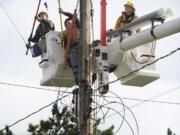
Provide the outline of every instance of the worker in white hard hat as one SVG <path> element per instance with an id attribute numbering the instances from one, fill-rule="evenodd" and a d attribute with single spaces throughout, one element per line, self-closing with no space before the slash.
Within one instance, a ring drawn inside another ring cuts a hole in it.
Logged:
<path id="1" fill-rule="evenodd" d="M 37 19 L 40 23 L 37 28 L 34 36 L 32 38 L 32 34 L 30 37 L 28 40 L 28 41 L 36 43 L 38 43 L 40 38 L 42 38 L 45 34 L 51 30 L 54 30 L 54 25 L 52 21 L 50 20 L 48 20 L 48 14 L 45 12 L 43 11 L 39 13 L 38 16 L 35 17 L 35 19 Z"/>
<path id="2" fill-rule="evenodd" d="M 136 14 L 135 13 L 136 10 L 134 4 L 128 1 L 124 6 L 125 7 L 125 11 L 122 12 L 121 16 L 117 19 L 114 29 L 116 30 L 123 27 L 125 25 L 129 23 L 135 19 L 136 18 L 137 18 Z"/>

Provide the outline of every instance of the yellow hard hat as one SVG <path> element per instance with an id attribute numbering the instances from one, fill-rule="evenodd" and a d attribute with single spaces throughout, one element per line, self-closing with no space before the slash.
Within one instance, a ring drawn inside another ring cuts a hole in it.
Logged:
<path id="1" fill-rule="evenodd" d="M 133 3 L 129 1 L 123 6 L 128 6 L 134 9 L 135 11 L 135 7 Z"/>
<path id="2" fill-rule="evenodd" d="M 48 14 L 44 11 L 40 11 L 42 12 L 39 12 L 38 17 L 40 17 L 42 15 L 46 15 L 47 19 L 48 18 Z"/>

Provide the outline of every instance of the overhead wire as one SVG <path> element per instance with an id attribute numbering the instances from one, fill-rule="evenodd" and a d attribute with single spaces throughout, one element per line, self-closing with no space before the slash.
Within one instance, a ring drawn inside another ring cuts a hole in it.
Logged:
<path id="1" fill-rule="evenodd" d="M 126 114 L 125 111 L 126 111 L 124 102 L 123 101 L 121 97 L 115 93 L 111 91 L 108 92 L 111 93 L 115 95 L 120 101 L 122 103 L 120 103 L 123 107 L 123 113 L 122 117 L 123 115 L 121 123 L 118 130 L 121 128 L 124 122 Z"/>
<path id="2" fill-rule="evenodd" d="M 115 134 L 118 133 L 122 126 L 126 118 L 125 119 L 125 114 L 124 114 L 120 116 L 122 117 L 122 119 L 121 123 L 120 123 L 118 128 L 115 132 Z M 119 104 L 119 103 L 115 101 L 111 101 L 105 100 L 109 103 L 101 105 L 104 106 L 106 106 L 112 104 Z M 103 119 L 105 119 L 105 117 L 108 115 L 106 114 L 107 115 L 104 114 L 102 118 L 100 119 L 104 118 Z M 116 109 L 115 109 L 115 110 L 119 111 Z M 103 106 L 102 109 L 103 111 Z M 108 111 L 109 113 L 109 108 Z M 111 108 L 113 108 L 112 106 Z M 121 105 L 122 105 L 122 104 L 121 103 Z M 125 107 L 125 106 L 124 105 L 124 107 Z M 104 121 L 105 121 L 106 120 L 104 120 Z"/>
<path id="3" fill-rule="evenodd" d="M 143 99 L 131 98 L 127 98 L 123 97 L 125 98 L 121 98 L 127 100 L 140 101 L 146 102 L 157 103 L 165 104 L 172 105 L 180 105 L 180 103 L 176 102 L 160 101 L 151 100 Z"/>
<path id="4" fill-rule="evenodd" d="M 12 83 L 0 82 L 0 85 L 7 85 L 17 87 L 27 88 L 32 89 L 36 89 L 45 91 L 58 92 L 59 92 L 59 90 L 51 89 L 46 88 L 38 87 L 31 86 L 18 84 Z M 71 92 L 61 90 L 60 92 L 64 93 L 68 93 L 71 94 Z"/>
<path id="5" fill-rule="evenodd" d="M 176 87 L 176 88 L 170 90 L 163 93 L 159 94 L 158 95 L 151 98 L 151 99 L 156 98 L 157 98 L 164 95 L 176 90 L 180 88 L 180 87 Z M 136 107 L 134 106 L 129 106 L 131 107 L 126 106 L 126 107 L 132 114 L 135 119 L 137 127 L 138 133 L 139 135 L 139 129 L 136 118 L 135 117 L 135 116 L 132 111 L 131 108 Z M 109 118 L 117 114 L 116 112 L 106 117 L 107 118 Z M 143 103 L 148 102 L 148 100 L 143 100 L 142 104 Z M 173 104 L 170 102 L 171 103 L 164 102 L 160 102 L 158 103 L 162 103 Z M 113 98 L 109 96 L 104 96 L 104 97 L 108 97 Z M 174 103 L 177 105 L 178 104 L 179 106 L 179 103 Z M 141 104 L 136 104 L 136 106 L 139 105 Z M 112 101 L 115 103 L 116 103 L 116 101 Z M 128 99 L 126 98 L 121 98 L 124 99 Z M 115 98 L 117 97 L 112 97 Z M 122 112 L 121 110 L 120 112 Z"/>
<path id="6" fill-rule="evenodd" d="M 52 102 L 47 105 L 46 105 L 42 107 L 36 111 L 35 111 L 24 117 L 9 125 L 6 126 L 9 128 L 10 128 L 25 120 L 33 115 L 37 114 L 38 113 L 48 107 L 52 105 L 58 101 L 64 98 L 69 96 L 71 94 L 66 94 L 66 95 L 60 98 L 59 99 Z M 2 132 L 7 128 L 4 128 L 0 130 L 0 132 Z"/>
<path id="7" fill-rule="evenodd" d="M 137 59 L 132 50 L 130 52 L 133 59 L 136 63 L 140 64 L 144 64 L 150 61 L 153 57 L 155 52 L 156 46 L 156 41 L 153 41 L 152 44 L 151 49 L 149 53 L 150 54 L 144 54 L 147 55 L 147 58 L 142 61 Z M 141 57 L 142 57 L 142 56 L 141 55 Z"/>
<path id="8" fill-rule="evenodd" d="M 180 103 L 167 102 L 163 101 L 155 101 L 151 100 L 159 97 L 160 97 L 169 93 L 177 90 L 180 89 L 180 86 L 179 86 L 175 88 L 162 93 L 148 99 L 142 99 L 128 98 L 122 97 L 122 99 L 134 100 L 143 101 L 128 108 L 132 108 L 141 104 L 148 102 L 162 103 L 167 104 L 174 104 L 179 105 Z M 0 82 L 0 84 L 14 86 L 29 88 L 33 88 L 38 89 L 52 91 L 51 89 L 38 88 L 36 87 L 21 85 L 14 84 L 4 83 Z M 113 97 L 107 96 L 104 95 L 104 97 L 108 97 L 112 98 Z M 66 93 L 70 93 L 71 92 L 67 92 L 63 91 Z M 57 90 L 52 90 L 55 91 Z M 97 96 L 99 96 L 98 94 Z"/>
<path id="9" fill-rule="evenodd" d="M 11 23 L 14 27 L 17 32 L 25 44 L 27 43 L 24 37 L 23 36 L 15 23 L 6 9 L 3 5 L 1 1 L 0 2 L 0 6 L 10 21 Z"/>
<path id="10" fill-rule="evenodd" d="M 157 103 L 171 105 L 180 105 L 180 103 L 178 102 L 162 101 L 158 100 L 151 100 L 145 99 L 133 98 L 125 97 L 121 97 L 122 99 L 127 100 L 140 101 L 142 101 L 152 103 Z M 110 98 L 116 98 L 118 97 L 109 96 L 105 96 L 103 97 Z M 97 96 L 99 96 L 98 94 Z"/>
<path id="11" fill-rule="evenodd" d="M 139 103 L 129 107 L 127 105 L 126 108 L 132 112 L 131 108 L 132 108 L 143 103 L 149 102 L 156 103 L 160 103 L 172 105 L 180 105 L 180 103 L 169 102 L 165 101 L 155 101 L 151 100 L 159 97 L 160 97 L 176 90 L 180 89 L 180 86 L 175 88 L 162 93 L 148 99 L 143 99 L 129 98 L 122 97 L 121 99 L 130 100 L 143 101 Z M 103 97 L 110 98 L 118 98 L 116 97 L 115 97 L 103 95 L 103 96 Z M 114 114 L 107 116 L 107 118 L 108 118 L 116 114 L 115 112 Z M 135 118 L 136 124 L 137 122 L 137 121 L 135 117 L 135 115 L 132 116 Z M 139 133 L 138 123 L 137 126 L 138 131 Z M 96 95 L 101 97 L 102 95 Z"/>
<path id="12" fill-rule="evenodd" d="M 169 93 L 177 90 L 180 89 L 180 86 L 177 87 L 172 89 L 157 95 L 149 98 L 145 101 L 140 102 L 131 106 L 128 107 L 131 109 L 135 107 L 148 102 L 152 100 L 160 97 Z M 106 117 L 108 117 L 108 118 L 113 116 L 117 114 L 115 113 L 113 114 L 112 114 Z"/>
<path id="13" fill-rule="evenodd" d="M 68 92 L 67 90 L 71 88 L 66 88 L 65 90 L 53 89 L 44 88 L 31 86 L 18 84 L 8 83 L 4 82 L 0 82 L 0 85 L 7 85 L 17 87 L 27 88 L 32 89 L 36 89 L 44 91 L 55 92 L 59 93 L 61 95 L 56 96 L 58 97 L 58 96 L 62 97 L 64 95 L 62 94 L 69 93 L 67 94 L 72 94 L 72 92 Z M 64 104 L 62 100 L 60 100 L 62 106 L 63 105 L 67 105 L 65 104 Z"/>
<path id="14" fill-rule="evenodd" d="M 121 113 L 115 109 L 111 107 L 108 107 L 104 105 L 99 105 L 101 104 L 96 103 L 100 108 L 104 107 L 105 108 L 112 110 L 117 114 L 122 117 L 123 117 Z M 134 132 L 134 131 L 132 127 L 129 122 L 125 119 L 125 121 L 129 127 L 133 135 L 135 135 Z M 111 103 L 107 103 L 110 104 L 115 103 L 113 102 L 109 102 Z M 116 135 L 116 132 L 115 133 Z"/>
<path id="15" fill-rule="evenodd" d="M 132 108 L 139 105 L 144 103 L 148 101 L 150 101 L 154 99 L 158 98 L 169 93 L 178 89 L 180 89 L 180 87 L 177 87 L 175 88 L 165 92 L 152 97 L 147 99 L 147 101 L 143 101 L 138 103 L 131 106 L 129 107 Z"/>
<path id="16" fill-rule="evenodd" d="M 120 102 L 114 101 L 112 101 L 112 102 L 105 99 L 107 103 L 108 104 L 104 104 L 101 106 L 108 106 L 106 105 L 114 103 L 122 105 L 124 109 L 123 111 L 125 112 L 125 107 L 129 110 L 133 117 L 135 121 L 138 135 L 139 135 L 139 128 L 137 120 L 133 112 L 128 106 L 124 105 L 123 101 L 122 101 L 121 97 L 119 97 L 116 93 L 112 92 L 109 92 L 117 96 L 116 99 L 118 97 L 119 100 L 120 98 Z M 119 127 L 116 131 L 117 134 L 121 128 L 125 118 L 125 113 L 124 116 L 122 115 L 123 116 L 122 119 L 123 119 Z M 105 115 L 104 113 L 103 116 L 101 119 L 104 119 L 106 116 L 108 111 L 109 113 L 109 110 L 108 110 Z M 106 96 L 103 97 L 106 98 Z"/>
<path id="17" fill-rule="evenodd" d="M 138 135 L 139 135 L 139 129 L 138 122 L 135 115 L 131 109 L 126 105 L 123 105 L 125 107 L 129 110 L 132 115 L 134 119 L 136 124 L 137 130 Z M 122 105 L 123 104 L 121 103 L 116 101 L 112 101 L 112 103 L 114 103 Z M 120 129 L 122 125 L 117 129 L 116 133 L 117 132 L 120 130 Z M 121 110 L 120 112 L 122 112 Z"/>
<path id="18" fill-rule="evenodd" d="M 175 88 L 162 93 L 148 99 L 144 99 L 146 100 L 142 99 L 128 98 L 122 97 L 122 99 L 134 100 L 143 101 L 128 108 L 132 108 L 141 104 L 148 102 L 162 103 L 167 104 L 174 104 L 179 105 L 180 103 L 167 102 L 163 101 L 155 101 L 151 100 L 159 97 L 160 97 L 169 93 L 177 90 L 180 89 L 180 86 Z M 40 89 L 47 90 L 49 91 L 50 89 L 39 88 L 35 87 L 28 86 L 28 87 L 27 86 L 14 84 L 4 83 L 0 82 L 0 84 L 7 85 L 16 86 L 20 87 L 18 86 L 22 87 L 30 88 Z M 104 97 L 108 97 L 112 98 L 113 97 L 107 96 L 104 95 Z M 69 93 L 71 92 L 67 92 L 65 93 Z M 53 91 L 55 91 L 54 89 Z M 97 96 L 99 96 L 98 94 Z"/>
<path id="19" fill-rule="evenodd" d="M 132 115 L 135 121 L 137 130 L 137 134 L 139 135 L 139 129 L 138 122 L 135 115 L 131 109 L 126 105 L 124 105 L 130 112 Z M 122 105 L 122 103 L 116 101 L 112 101 L 113 104 L 118 104 Z M 116 133 L 118 133 L 122 126 L 121 124 L 118 129 L 117 128 Z M 123 111 L 121 111 L 119 112 L 119 110 L 116 110 L 120 113 L 121 112 Z M 111 106 L 111 108 L 112 108 L 112 107 Z M 125 118 L 124 119 L 125 121 Z"/>

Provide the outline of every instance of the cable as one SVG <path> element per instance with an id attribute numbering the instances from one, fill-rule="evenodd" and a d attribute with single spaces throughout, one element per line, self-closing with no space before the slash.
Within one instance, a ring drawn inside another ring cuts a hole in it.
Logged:
<path id="1" fill-rule="evenodd" d="M 124 106 L 127 107 L 127 108 L 132 114 L 136 122 L 138 134 L 139 134 L 139 128 L 137 122 L 137 121 L 134 114 L 133 113 L 131 109 L 132 108 L 143 103 L 148 102 L 154 102 L 158 103 L 171 104 L 180 105 L 180 103 L 176 103 L 161 101 L 154 101 L 150 99 L 154 99 L 169 93 L 174 91 L 180 88 L 180 86 L 178 87 L 177 87 L 162 93 L 150 98 L 146 100 L 141 99 L 129 98 L 125 98 L 125 97 L 121 99 L 133 100 L 144 101 L 142 102 L 129 107 L 128 106 Z M 114 113 L 110 115 L 105 118 L 109 118 L 117 114 L 118 113 Z M 117 98 L 118 97 L 106 96 L 104 94 L 103 97 L 113 98 Z M 101 97 L 103 95 L 98 95 L 96 95 Z M 115 103 L 115 101 L 112 102 Z"/>
<path id="2" fill-rule="evenodd" d="M 160 101 L 149 100 L 143 99 L 129 98 L 123 98 L 121 99 L 129 100 L 133 100 L 146 102 L 159 103 L 173 105 L 180 105 L 180 103 L 176 102 Z"/>
<path id="3" fill-rule="evenodd" d="M 134 119 L 136 124 L 137 130 L 138 135 L 139 135 L 139 128 L 137 120 L 134 113 L 133 112 L 129 107 L 123 104 L 123 106 L 127 108 L 130 112 L 132 115 Z M 122 105 L 122 103 L 116 101 L 112 101 L 112 103 L 114 103 Z M 117 129 L 116 133 L 119 131 L 122 125 Z M 121 110 L 120 112 L 122 112 Z M 125 119 L 125 118 L 124 117 L 124 119 Z"/>
<path id="4" fill-rule="evenodd" d="M 119 113 L 121 112 L 119 112 L 113 108 L 104 106 L 105 105 L 100 105 L 97 103 L 95 103 L 99 106 L 98 109 L 99 107 L 102 108 L 103 107 L 114 111 L 115 113 L 122 117 L 124 117 Z M 134 132 L 134 131 L 129 122 L 125 119 L 125 121 L 131 130 L 132 134 L 135 135 Z M 115 103 L 113 102 L 109 103 L 107 104 L 110 104 Z"/>
<path id="5" fill-rule="evenodd" d="M 151 97 L 145 101 L 140 102 L 129 107 L 130 109 L 140 105 L 147 102 L 152 101 L 150 100 L 158 98 L 169 93 L 177 90 L 180 89 L 180 86 L 177 87 L 172 89 L 165 92 L 152 97 Z M 112 115 L 116 115 L 116 113 L 109 115 L 108 118 L 114 116 Z"/>
<path id="6" fill-rule="evenodd" d="M 127 100 L 140 101 L 148 102 L 155 103 L 159 103 L 173 105 L 180 105 L 180 103 L 178 102 L 174 102 L 164 101 L 154 100 L 142 99 L 134 98 L 122 97 L 121 99 Z M 111 98 L 118 98 L 116 97 L 108 96 L 104 96 L 102 97 Z M 101 95 L 96 95 L 99 96 Z"/>
<path id="7" fill-rule="evenodd" d="M 178 48 L 176 49 L 161 57 L 160 57 L 152 62 L 145 65 L 127 74 L 120 77 L 115 80 L 108 83 L 106 85 L 115 83 L 116 82 L 120 80 L 121 79 L 128 77 L 134 73 L 135 73 L 143 69 L 144 69 L 144 68 L 156 63 L 157 62 L 165 58 L 170 56 L 179 51 L 180 51 L 180 48 Z M 105 87 L 103 86 L 105 85 L 98 87 L 96 90 L 100 89 L 101 87 Z"/>
<path id="8" fill-rule="evenodd" d="M 36 89 L 45 91 L 58 92 L 60 91 L 58 90 L 48 89 L 46 88 L 36 87 L 25 85 L 16 84 L 10 83 L 0 82 L 0 85 L 6 85 L 18 87 L 28 88 L 32 89 Z M 60 92 L 64 93 L 68 93 L 71 94 L 71 92 L 63 91 L 61 90 Z"/>
<path id="9" fill-rule="evenodd" d="M 64 98 L 69 96 L 71 94 L 68 94 L 64 96 L 55 101 L 52 102 L 47 105 L 45 105 L 45 106 L 30 114 L 23 118 L 22 118 L 10 125 L 7 125 L 8 128 L 10 128 L 14 126 L 20 122 L 24 121 L 25 120 L 31 116 L 36 114 L 46 108 L 52 105 L 58 101 Z M 6 128 L 2 129 L 1 128 L 0 132 L 3 132 Z"/>
<path id="10" fill-rule="evenodd" d="M 119 127 L 116 131 L 115 133 L 117 133 L 120 129 L 121 128 L 123 123 L 125 119 L 125 107 L 130 111 L 134 118 L 137 126 L 137 130 L 138 134 L 139 135 L 139 129 L 137 121 L 135 116 L 133 112 L 132 113 L 132 109 L 131 111 L 127 106 L 125 106 L 122 100 L 116 93 L 110 92 L 111 93 L 117 96 L 116 99 L 118 97 L 119 100 L 120 98 L 120 102 L 116 102 L 116 101 L 111 102 L 105 99 L 105 96 L 102 96 L 101 94 L 100 98 L 103 97 L 103 98 L 107 103 L 102 105 L 101 103 L 101 106 L 105 106 L 109 105 L 113 103 L 115 103 L 123 105 L 124 110 L 122 111 L 124 111 L 124 115 L 121 115 L 123 119 Z M 100 108 L 101 112 L 102 112 L 103 116 L 104 117 L 100 118 L 104 120 L 109 111 L 109 108 L 106 112 L 105 114 L 102 108 L 103 107 L 97 107 Z M 98 108 L 94 109 L 97 110 L 97 109 Z"/>
<path id="11" fill-rule="evenodd" d="M 146 100 L 151 101 L 153 99 L 160 97 L 167 94 L 168 93 L 169 93 L 176 90 L 180 88 L 180 87 L 177 87 L 173 89 L 166 92 L 160 94 L 156 96 L 152 97 Z M 129 107 L 132 108 L 139 105 L 144 103 L 148 101 L 142 101 L 142 102 L 135 104 Z"/>
<path id="12" fill-rule="evenodd" d="M 4 7 L 2 3 L 0 1 L 0 6 L 3 10 L 12 24 L 19 35 L 26 45 L 26 41 L 23 36 L 14 22 L 7 11 Z"/>
<path id="13" fill-rule="evenodd" d="M 121 97 L 115 93 L 111 91 L 108 91 L 113 94 L 119 99 L 121 103 L 120 103 L 123 107 L 123 113 L 124 111 L 123 118 L 123 119 L 119 128 L 119 130 L 122 126 L 125 119 L 125 117 L 126 113 L 125 115 L 126 108 L 125 110 L 125 105 Z"/>
<path id="14" fill-rule="evenodd" d="M 136 127 L 137 127 L 137 133 L 138 133 L 138 135 L 139 135 L 139 126 L 138 126 L 138 123 L 136 118 L 132 110 L 128 106 L 124 105 L 123 101 L 121 101 L 122 99 L 116 93 L 111 92 L 113 94 L 117 96 L 116 98 L 118 97 L 118 99 L 120 99 L 121 102 L 117 102 L 117 101 L 111 101 L 111 102 L 105 99 L 109 103 L 105 104 L 103 106 L 107 105 L 112 103 L 116 103 L 124 106 L 123 107 L 124 109 L 123 109 L 123 112 L 125 112 L 125 106 L 130 112 L 131 113 L 136 123 Z M 116 131 L 117 134 L 120 129 L 122 127 L 122 125 L 125 118 L 125 113 L 123 117 L 123 121 L 121 123 L 118 129 Z M 101 118 L 104 118 L 107 114 Z M 104 98 L 105 98 L 105 97 Z M 121 102 L 122 102 L 122 103 Z"/>
<path id="15" fill-rule="evenodd" d="M 129 110 L 132 112 L 130 108 L 132 108 L 143 103 L 147 102 L 151 102 L 160 103 L 169 104 L 180 105 L 180 103 L 167 102 L 163 101 L 154 101 L 150 99 L 154 99 L 169 93 L 174 91 L 180 88 L 180 86 L 178 87 L 177 87 L 173 89 L 167 91 L 163 93 L 159 94 L 155 96 L 145 100 L 143 99 L 128 98 L 122 97 L 122 99 L 131 100 L 144 101 L 142 102 L 141 102 L 132 106 L 128 107 L 129 106 L 126 106 L 128 109 Z M 113 113 L 115 114 L 112 114 L 108 116 L 107 117 L 107 118 L 111 117 L 116 114 L 118 113 Z M 105 96 L 104 94 L 103 97 L 117 98 L 118 97 Z M 139 129 L 137 124 L 137 127 L 139 133 Z M 137 121 L 135 118 L 136 122 L 137 123 Z M 97 96 L 99 96 L 98 94 Z M 100 96 L 102 96 L 101 94 Z M 133 116 L 134 118 L 134 115 Z"/>
<path id="16" fill-rule="evenodd" d="M 136 63 L 140 64 L 144 64 L 148 62 L 149 62 L 152 57 L 153 56 L 154 56 L 156 45 L 156 41 L 153 41 L 152 44 L 152 46 L 149 54 L 145 54 L 148 55 L 147 59 L 143 60 L 145 61 L 139 61 L 135 56 L 135 54 L 134 56 L 132 49 L 130 52 L 133 59 Z"/>

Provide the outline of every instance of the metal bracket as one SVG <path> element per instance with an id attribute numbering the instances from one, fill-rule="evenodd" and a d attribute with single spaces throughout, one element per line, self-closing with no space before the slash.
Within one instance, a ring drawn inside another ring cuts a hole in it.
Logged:
<path id="1" fill-rule="evenodd" d="M 117 32 L 120 34 L 120 42 L 122 42 L 124 38 L 123 39 L 123 34 L 126 33 L 128 34 L 128 36 L 132 35 L 133 31 L 127 30 L 122 30 Z"/>
<path id="2" fill-rule="evenodd" d="M 164 23 L 165 19 L 161 18 L 154 18 L 152 19 L 151 20 L 151 28 L 150 33 L 155 40 L 157 39 L 157 38 L 154 33 L 154 28 L 158 25 L 155 25 L 155 22 L 161 22 L 161 24 Z"/>

